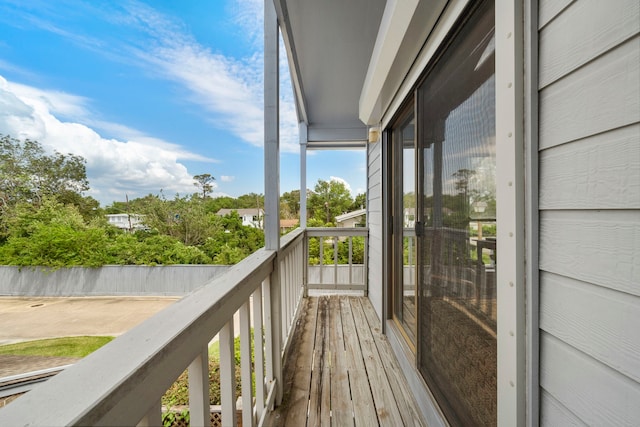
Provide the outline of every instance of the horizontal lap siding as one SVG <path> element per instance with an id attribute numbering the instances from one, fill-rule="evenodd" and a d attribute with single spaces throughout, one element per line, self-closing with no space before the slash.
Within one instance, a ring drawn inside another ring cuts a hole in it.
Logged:
<path id="1" fill-rule="evenodd" d="M 382 157 L 381 148 L 382 144 L 379 142 L 370 144 L 367 149 L 368 173 L 368 191 L 367 210 L 369 229 L 368 270 L 369 297 L 380 319 L 382 319 L 383 289 L 383 272 L 382 268 L 383 264 L 383 250 L 382 197 Z"/>
<path id="2" fill-rule="evenodd" d="M 640 417 L 640 335 L 637 331 L 640 320 L 640 35 L 640 6 L 637 1 L 620 0 L 608 2 L 594 0 L 562 1 L 541 0 L 539 7 L 539 219 L 540 315 L 540 419 L 542 425 L 639 425 Z"/>

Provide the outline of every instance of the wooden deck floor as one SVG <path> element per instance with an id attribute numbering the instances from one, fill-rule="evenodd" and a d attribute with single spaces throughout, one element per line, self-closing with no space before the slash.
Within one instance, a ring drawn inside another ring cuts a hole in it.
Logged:
<path id="1" fill-rule="evenodd" d="M 285 384 L 283 404 L 270 415 L 267 426 L 424 426 L 408 386 L 387 340 L 380 330 L 379 321 L 368 298 L 347 296 L 309 297 L 303 301 L 304 306 L 289 350 L 285 367 Z"/>

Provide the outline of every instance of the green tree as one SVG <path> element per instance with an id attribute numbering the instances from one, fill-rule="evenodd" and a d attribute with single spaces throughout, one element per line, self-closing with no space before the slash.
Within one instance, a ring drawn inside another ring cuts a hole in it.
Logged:
<path id="1" fill-rule="evenodd" d="M 202 198 L 205 199 L 209 193 L 213 192 L 213 183 L 216 179 L 211 174 L 205 173 L 207 174 L 200 174 L 193 177 L 194 181 L 194 185 L 200 189 L 202 193 Z"/>
<path id="2" fill-rule="evenodd" d="M 235 264 L 260 248 L 264 246 L 264 234 L 262 230 L 252 227 L 243 225 L 242 220 L 237 212 L 233 211 L 223 217 L 215 217 L 219 225 L 216 231 L 202 246 L 203 251 L 213 259 L 214 263 L 219 264 Z"/>
<path id="3" fill-rule="evenodd" d="M 283 193 L 280 198 L 281 216 L 286 219 L 293 219 L 299 217 L 300 209 L 300 190 L 294 190 L 292 191 Z"/>
<path id="4" fill-rule="evenodd" d="M 182 197 L 178 195 L 172 200 L 166 200 L 163 195 L 147 198 L 146 204 L 137 208 L 137 213 L 144 215 L 144 224 L 161 234 L 170 236 L 180 241 L 187 246 L 196 246 L 204 244 L 209 237 L 216 233 L 216 226 L 215 215 L 206 211 L 206 205 L 200 197 Z"/>
<path id="5" fill-rule="evenodd" d="M 57 196 L 70 193 L 81 193 L 89 189 L 84 158 L 71 154 L 62 154 L 58 152 L 47 154 L 39 142 L 28 139 L 21 141 L 4 134 L 0 139 L 0 213 L 20 202 L 40 203 L 47 196 Z"/>
<path id="6" fill-rule="evenodd" d="M 79 265 L 80 266 L 99 266 L 109 262 L 106 251 L 108 235 L 103 227 L 86 224 L 82 216 L 76 207 L 71 205 L 64 205 L 51 197 L 44 197 L 39 205 L 23 202 L 16 205 L 12 215 L 7 222 L 9 231 L 7 240 L 4 245 L 0 246 L 0 258 L 5 265 L 58 267 Z"/>
<path id="7" fill-rule="evenodd" d="M 350 193 L 344 183 L 336 180 L 325 181 L 319 180 L 308 200 L 308 205 L 310 216 L 311 217 L 324 222 L 326 225 L 335 223 L 335 217 L 348 211 L 353 203 Z"/>
<path id="8" fill-rule="evenodd" d="M 258 209 L 260 208 L 264 208 L 264 195 L 260 194 L 252 193 L 247 193 L 249 194 L 242 195 L 237 198 L 237 204 L 236 209 L 250 209 L 254 208 Z"/>
<path id="9" fill-rule="evenodd" d="M 353 203 L 350 208 L 350 211 L 353 211 L 366 208 L 366 193 L 361 193 L 355 196 Z"/>

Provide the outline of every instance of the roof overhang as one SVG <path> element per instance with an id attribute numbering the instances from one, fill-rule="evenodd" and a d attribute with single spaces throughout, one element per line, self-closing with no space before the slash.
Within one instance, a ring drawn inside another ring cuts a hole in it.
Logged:
<path id="1" fill-rule="evenodd" d="M 417 0 L 274 0 L 275 7 L 289 62 L 299 121 L 307 125 L 307 149 L 353 149 L 366 147 L 369 127 L 379 125 L 415 61 L 445 9 L 448 0 L 421 1 Z"/>
<path id="2" fill-rule="evenodd" d="M 289 62 L 299 121 L 307 125 L 307 149 L 356 149 L 365 147 L 368 139 L 368 128 L 359 118 L 359 101 L 384 10 L 387 0 L 274 0 L 275 7 Z"/>

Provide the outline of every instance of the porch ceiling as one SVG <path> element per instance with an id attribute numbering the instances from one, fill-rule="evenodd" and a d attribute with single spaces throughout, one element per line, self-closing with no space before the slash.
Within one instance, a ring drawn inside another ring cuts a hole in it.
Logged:
<path id="1" fill-rule="evenodd" d="M 274 0 L 289 61 L 296 100 L 299 120 L 307 124 L 308 148 L 349 148 L 364 147 L 367 139 L 367 128 L 359 118 L 359 100 L 385 6 L 386 0 Z"/>

